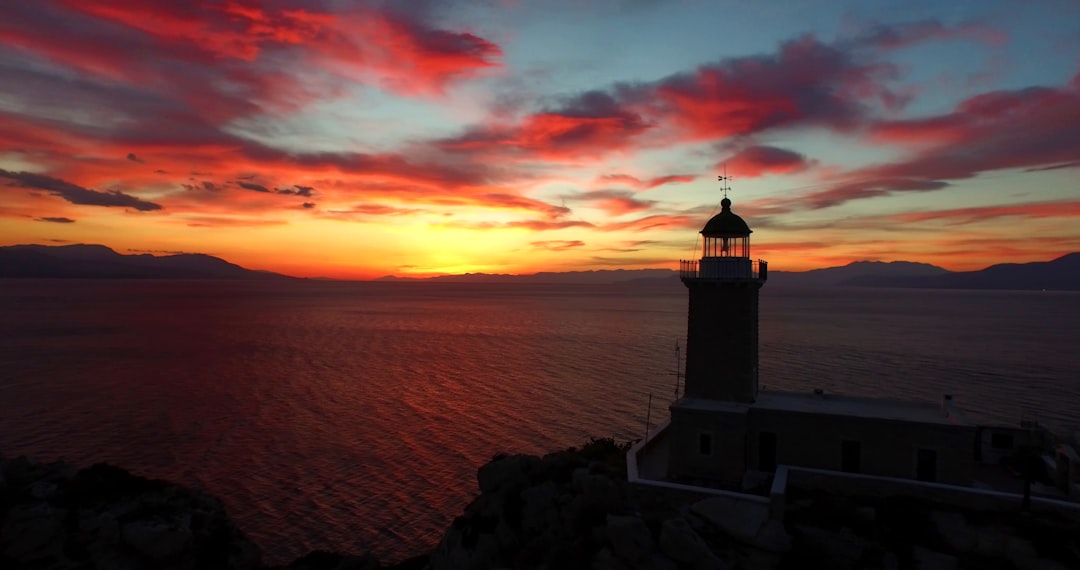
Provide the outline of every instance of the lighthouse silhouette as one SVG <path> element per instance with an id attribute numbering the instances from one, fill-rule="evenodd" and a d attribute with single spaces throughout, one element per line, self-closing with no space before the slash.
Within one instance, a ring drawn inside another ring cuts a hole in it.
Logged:
<path id="1" fill-rule="evenodd" d="M 767 262 L 750 259 L 750 235 L 752 231 L 744 220 L 731 210 L 731 200 L 725 196 L 721 203 L 721 211 L 710 219 L 702 230 L 702 253 L 699 261 L 680 261 L 680 278 L 689 290 L 689 298 L 685 385 L 685 396 L 691 398 L 753 403 L 758 395 L 758 324 L 759 291 L 767 279 Z"/>

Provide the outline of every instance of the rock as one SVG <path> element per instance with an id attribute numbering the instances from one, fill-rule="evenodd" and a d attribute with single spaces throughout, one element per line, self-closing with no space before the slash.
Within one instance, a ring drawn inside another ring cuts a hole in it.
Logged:
<path id="1" fill-rule="evenodd" d="M 41 500 L 46 500 L 53 496 L 56 492 L 58 485 L 51 481 L 38 481 L 30 486 L 30 494 L 33 498 Z"/>
<path id="2" fill-rule="evenodd" d="M 1005 547 L 1008 540 L 1008 533 L 996 527 L 978 529 L 976 536 L 975 553 L 982 557 L 989 558 L 1002 558 L 1005 554 Z"/>
<path id="3" fill-rule="evenodd" d="M 522 491 L 521 496 L 523 503 L 521 525 L 522 531 L 526 534 L 537 534 L 548 528 L 558 524 L 559 516 L 555 503 L 557 495 L 557 490 L 554 484 L 549 481 L 539 485 L 530 487 Z"/>
<path id="4" fill-rule="evenodd" d="M 877 509 L 873 507 L 865 506 L 855 508 L 855 515 L 860 521 L 870 523 L 876 522 L 877 518 Z"/>
<path id="5" fill-rule="evenodd" d="M 634 566 L 634 570 L 678 570 L 678 565 L 672 560 L 659 553 L 654 552 L 651 556 L 642 562 Z"/>
<path id="6" fill-rule="evenodd" d="M 623 561 L 616 557 L 610 548 L 605 547 L 597 552 L 593 559 L 592 570 L 632 570 Z"/>
<path id="7" fill-rule="evenodd" d="M 627 516 L 607 515 L 606 535 L 613 552 L 617 557 L 633 566 L 647 559 L 654 551 L 653 541 L 649 530 L 644 521 L 637 517 Z"/>
<path id="8" fill-rule="evenodd" d="M 831 532 L 820 528 L 808 526 L 798 526 L 796 529 L 803 547 L 818 552 L 824 559 L 823 566 L 832 570 L 853 570 L 859 567 L 861 559 L 865 550 L 865 543 L 856 537 Z"/>
<path id="9" fill-rule="evenodd" d="M 292 562 L 283 570 L 375 570 L 380 568 L 380 563 L 375 557 L 367 554 L 359 556 L 321 551 L 314 551 Z"/>
<path id="10" fill-rule="evenodd" d="M 585 479 L 589 474 L 589 468 L 584 467 L 574 469 L 571 475 L 571 483 L 574 490 L 581 493 L 584 489 L 584 483 Z"/>
<path id="11" fill-rule="evenodd" d="M 753 546 L 765 551 L 777 553 L 784 553 L 789 551 L 792 546 L 791 538 L 782 522 L 775 520 L 770 520 L 763 524 L 753 542 Z"/>
<path id="12" fill-rule="evenodd" d="M 529 473 L 539 464 L 540 459 L 534 456 L 520 455 L 513 455 L 494 460 L 484 465 L 478 469 L 477 478 L 481 492 L 493 492 L 512 482 L 518 482 L 522 483 L 528 481 Z"/>
<path id="13" fill-rule="evenodd" d="M 677 562 L 696 568 L 724 568 L 724 564 L 709 548 L 705 542 L 684 518 L 673 518 L 662 523 L 659 541 L 659 548 L 668 557 Z"/>
<path id="14" fill-rule="evenodd" d="M 913 558 L 915 562 L 915 567 L 921 570 L 957 570 L 957 559 L 953 556 L 924 548 L 919 546 L 915 546 L 912 551 Z"/>
<path id="15" fill-rule="evenodd" d="M 946 543 L 952 551 L 962 554 L 968 553 L 975 549 L 978 537 L 976 531 L 968 523 L 965 517 L 961 513 L 950 511 L 932 511 L 929 516 L 931 522 L 934 526 L 937 533 Z"/>
<path id="16" fill-rule="evenodd" d="M 1019 569 L 1024 570 L 1031 568 L 1041 568 L 1037 564 L 1039 557 L 1030 541 L 1019 537 L 1011 537 L 1006 540 L 1005 549 L 1006 558 L 1015 566 Z"/>
<path id="17" fill-rule="evenodd" d="M 190 546 L 192 535 L 189 529 L 154 521 L 136 521 L 123 525 L 121 532 L 123 541 L 142 554 L 154 560 L 160 561 L 178 556 Z"/>
<path id="18" fill-rule="evenodd" d="M 64 540 L 63 524 L 65 512 L 42 502 L 26 505 L 18 505 L 11 507 L 0 529 L 0 552 L 14 560 L 30 560 L 44 557 L 51 553 L 61 553 Z"/>
<path id="19" fill-rule="evenodd" d="M 767 505 L 725 497 L 713 497 L 694 503 L 690 508 L 693 513 L 701 517 L 720 530 L 736 539 L 746 543 L 753 543 L 758 534 L 759 530 L 769 518 Z"/>

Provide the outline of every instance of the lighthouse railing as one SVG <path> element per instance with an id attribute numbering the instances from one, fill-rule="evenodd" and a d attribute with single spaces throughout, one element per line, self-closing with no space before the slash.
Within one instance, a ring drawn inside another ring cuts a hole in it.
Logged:
<path id="1" fill-rule="evenodd" d="M 763 260 L 753 260 L 746 258 L 720 257 L 706 257 L 699 260 L 680 260 L 680 267 L 679 272 L 681 280 L 714 279 L 744 279 L 767 280 L 767 262 Z"/>

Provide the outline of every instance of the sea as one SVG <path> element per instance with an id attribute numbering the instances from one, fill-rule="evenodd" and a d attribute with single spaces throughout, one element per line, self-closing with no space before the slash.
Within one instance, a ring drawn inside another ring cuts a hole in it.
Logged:
<path id="1" fill-rule="evenodd" d="M 687 295 L 681 284 L 561 285 L 410 282 L 90 280 L 0 280 L 0 454 L 49 461 L 61 458 L 81 466 L 107 461 L 144 476 L 171 480 L 221 497 L 231 517 L 261 548 L 268 563 L 283 563 L 314 549 L 371 553 L 391 562 L 424 552 L 436 543 L 449 523 L 477 493 L 476 468 L 500 452 L 542 454 L 605 437 L 630 442 L 665 420 L 677 386 L 678 346 L 685 346 Z M 1057 430 L 1075 430 L 1080 418 L 1080 292 L 906 290 L 858 288 L 787 289 L 764 286 L 760 306 L 760 381 L 763 388 L 939 400 L 948 393 L 974 422 L 1013 424 L 1031 418 Z"/>

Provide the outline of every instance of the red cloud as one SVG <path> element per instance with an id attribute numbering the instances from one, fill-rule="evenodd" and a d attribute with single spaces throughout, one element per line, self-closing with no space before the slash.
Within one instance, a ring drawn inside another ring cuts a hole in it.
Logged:
<path id="1" fill-rule="evenodd" d="M 759 177 L 768 174 L 789 174 L 799 172 L 806 169 L 809 164 L 805 157 L 799 153 L 771 146 L 751 146 L 741 150 L 724 163 L 734 175 L 749 178 Z"/>
<path id="2" fill-rule="evenodd" d="M 561 108 L 527 115 L 517 126 L 493 125 L 473 128 L 460 136 L 437 142 L 445 150 L 488 153 L 508 153 L 552 160 L 574 160 L 599 156 L 617 150 L 631 147 L 635 139 L 653 127 L 636 113 L 620 106 L 612 96 L 598 92 L 590 92 L 573 99 Z"/>
<path id="3" fill-rule="evenodd" d="M 601 176 L 599 180 L 603 182 L 629 185 L 638 189 L 645 190 L 656 188 L 663 185 L 674 183 L 687 183 L 696 180 L 697 175 L 678 174 L 666 175 L 643 180 L 631 175 L 623 174 L 613 174 Z"/>
<path id="4" fill-rule="evenodd" d="M 915 212 L 893 215 L 888 218 L 899 223 L 916 223 L 934 220 L 943 220 L 958 224 L 964 224 L 1011 216 L 1035 219 L 1061 217 L 1080 217 L 1080 200 L 1067 201 L 1045 202 L 976 207 L 923 212 Z"/>
<path id="5" fill-rule="evenodd" d="M 612 215 L 617 216 L 636 211 L 646 210 L 655 205 L 656 201 L 636 199 L 631 192 L 619 190 L 598 190 L 563 196 L 567 200 L 592 203 Z"/>
<path id="6" fill-rule="evenodd" d="M 545 240 L 543 241 L 534 241 L 529 243 L 535 248 L 540 249 L 544 249 L 552 251 L 565 251 L 577 247 L 581 247 L 585 245 L 585 242 L 578 240 Z"/>
<path id="7" fill-rule="evenodd" d="M 900 161 L 855 169 L 842 174 L 830 189 L 786 200 L 775 201 L 768 206 L 772 212 L 779 213 L 802 207 L 826 208 L 854 200 L 887 195 L 896 192 L 919 192 L 939 190 L 949 186 L 949 181 L 968 179 L 989 171 L 1016 168 L 1028 169 L 1069 168 L 1080 162 L 1080 78 L 1078 74 L 1068 85 L 1059 88 L 1039 87 L 986 93 L 964 100 L 951 113 L 919 119 L 879 122 L 868 131 L 872 140 L 902 143 L 919 149 L 912 155 Z"/>

